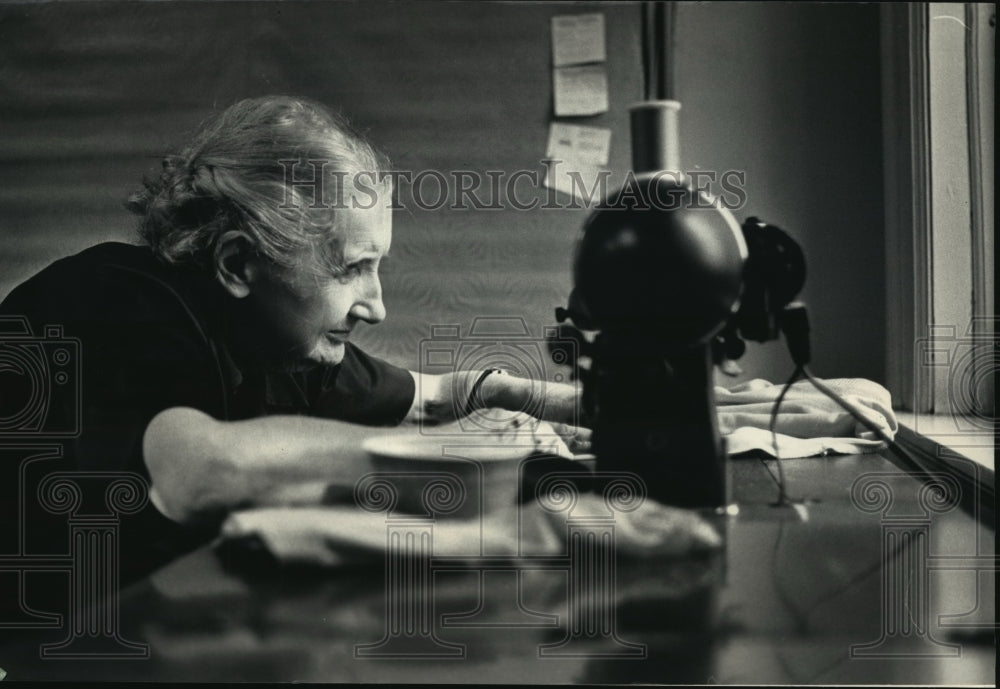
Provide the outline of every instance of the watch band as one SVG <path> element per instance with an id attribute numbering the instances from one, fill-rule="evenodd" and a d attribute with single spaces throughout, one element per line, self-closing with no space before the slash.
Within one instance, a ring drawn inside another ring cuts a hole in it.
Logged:
<path id="1" fill-rule="evenodd" d="M 480 407 L 476 403 L 480 389 L 487 377 L 495 373 L 503 375 L 506 373 L 501 369 L 494 367 L 483 370 L 473 384 L 467 397 L 462 412 L 462 417 L 467 416 Z"/>

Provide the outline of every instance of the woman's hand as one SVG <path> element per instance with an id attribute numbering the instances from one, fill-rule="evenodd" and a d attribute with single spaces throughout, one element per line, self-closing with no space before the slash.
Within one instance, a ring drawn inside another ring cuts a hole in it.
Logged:
<path id="1" fill-rule="evenodd" d="M 539 381 L 503 374 L 491 374 L 482 381 L 481 390 L 474 396 L 477 402 L 483 401 L 483 407 L 493 407 L 513 411 L 523 411 L 541 420 L 573 426 L 580 426 L 586 423 L 583 413 L 580 386 L 548 381 Z"/>
<path id="2" fill-rule="evenodd" d="M 477 410 L 495 408 L 516 412 L 525 412 L 537 418 L 559 424 L 576 427 L 584 423 L 579 387 L 560 383 L 535 381 L 510 375 L 497 369 L 467 370 L 438 375 L 411 372 L 416 386 L 414 401 L 406 418 L 410 422 L 434 424 L 446 423 L 464 417 Z"/>
<path id="3" fill-rule="evenodd" d="M 550 423 L 552 427 L 561 438 L 568 448 L 574 455 L 587 454 L 591 453 L 591 441 L 592 431 L 587 428 L 560 423 Z"/>
<path id="4" fill-rule="evenodd" d="M 438 375 L 410 372 L 414 379 L 415 389 L 414 401 L 405 420 L 414 423 L 433 425 L 448 423 L 467 416 L 477 409 L 493 407 L 491 401 L 483 398 L 483 370 L 466 370 Z"/>

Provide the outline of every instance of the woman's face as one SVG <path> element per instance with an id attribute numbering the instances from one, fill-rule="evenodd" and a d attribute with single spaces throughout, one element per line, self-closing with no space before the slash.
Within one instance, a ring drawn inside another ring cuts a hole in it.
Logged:
<path id="1" fill-rule="evenodd" d="M 291 271 L 268 266 L 251 286 L 246 305 L 254 317 L 254 337 L 259 339 L 253 348 L 267 366 L 295 370 L 318 364 L 337 365 L 343 360 L 346 344 L 359 320 L 376 325 L 386 316 L 378 272 L 380 263 L 389 250 L 391 242 L 391 200 L 387 194 L 375 204 L 364 197 L 338 211 L 340 225 L 337 240 L 342 269 L 335 274 L 313 270 Z M 316 260 L 309 256 L 303 256 L 303 263 Z"/>

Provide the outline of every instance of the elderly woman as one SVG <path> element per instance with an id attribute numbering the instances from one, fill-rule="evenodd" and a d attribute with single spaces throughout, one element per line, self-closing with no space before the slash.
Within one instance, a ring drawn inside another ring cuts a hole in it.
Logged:
<path id="1" fill-rule="evenodd" d="M 378 153 L 340 118 L 316 102 L 273 96 L 240 101 L 206 123 L 185 149 L 164 159 L 162 172 L 128 200 L 128 208 L 139 215 L 144 247 L 107 242 L 56 262 L 15 289 L 0 307 L 1 314 L 26 316 L 37 332 L 56 323 L 82 342 L 82 434 L 68 446 L 68 458 L 75 469 L 136 471 L 150 480 L 152 504 L 127 527 L 122 552 L 126 575 L 149 569 L 211 537 L 229 510 L 250 505 L 319 502 L 327 485 L 359 472 L 356 424 L 387 425 L 411 421 L 446 421 L 473 410 L 467 402 L 516 410 L 529 407 L 530 381 L 472 370 L 433 377 L 402 369 L 363 352 L 349 340 L 359 321 L 376 324 L 386 318 L 378 269 L 391 244 L 391 188 Z M 553 421 L 572 420 L 577 397 L 570 386 L 546 386 L 545 416 Z"/>

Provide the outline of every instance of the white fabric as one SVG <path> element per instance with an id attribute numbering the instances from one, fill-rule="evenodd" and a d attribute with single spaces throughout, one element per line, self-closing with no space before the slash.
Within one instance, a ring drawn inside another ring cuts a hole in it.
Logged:
<path id="1" fill-rule="evenodd" d="M 479 519 L 436 519 L 433 523 L 432 555 L 467 557 L 479 556 L 512 557 L 519 555 L 560 555 L 566 552 L 567 519 L 613 516 L 617 552 L 624 555 L 671 556 L 717 547 L 722 541 L 713 526 L 691 511 L 665 506 L 648 498 L 633 511 L 610 513 L 601 497 L 591 494 L 581 494 L 570 513 L 546 508 L 537 501 L 496 510 Z M 232 514 L 222 527 L 223 538 L 236 538 L 256 534 L 279 561 L 337 566 L 384 559 L 389 521 L 384 513 L 367 512 L 353 506 L 336 507 L 252 509 Z"/>
<path id="2" fill-rule="evenodd" d="M 782 458 L 805 457 L 832 453 L 849 454 L 876 452 L 885 444 L 832 400 L 813 386 L 808 380 L 795 382 L 782 401 L 776 424 L 778 450 Z M 774 455 L 770 426 L 771 410 L 783 387 L 758 378 L 729 389 L 716 387 L 715 392 L 720 433 L 727 439 L 727 452 L 732 455 L 758 450 Z M 862 414 L 892 438 L 898 430 L 898 421 L 892 409 L 890 393 L 881 385 L 866 379 L 831 379 L 822 381 L 838 394 L 859 409 Z"/>

